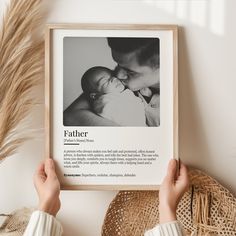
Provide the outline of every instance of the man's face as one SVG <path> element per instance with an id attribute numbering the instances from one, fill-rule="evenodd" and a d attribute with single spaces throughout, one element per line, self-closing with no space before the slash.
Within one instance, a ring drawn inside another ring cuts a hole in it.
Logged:
<path id="1" fill-rule="evenodd" d="M 115 61 L 116 61 L 118 65 L 115 70 L 115 76 L 123 82 L 127 87 L 133 91 L 137 91 L 138 90 L 149 87 L 158 87 L 159 85 L 159 69 L 154 69 L 150 67 L 147 65 L 139 65 L 139 64 L 137 60 L 137 52 L 128 53 L 128 54 L 119 53 L 115 51 L 112 51 L 112 56 L 114 60 Z"/>

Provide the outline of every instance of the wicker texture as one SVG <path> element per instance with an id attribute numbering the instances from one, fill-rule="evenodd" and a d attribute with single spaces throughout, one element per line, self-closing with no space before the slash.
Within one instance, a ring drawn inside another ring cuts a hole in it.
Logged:
<path id="1" fill-rule="evenodd" d="M 1 227 L 0 228 L 0 236 L 22 236 L 26 228 L 29 221 L 31 215 L 34 209 L 32 208 L 24 208 L 19 210 L 18 210 L 9 215 L 5 215 L 7 218 L 3 223 Z"/>
<path id="2" fill-rule="evenodd" d="M 187 234 L 197 236 L 203 235 L 205 236 L 209 235 L 232 236 L 236 236 L 236 200 L 232 194 L 215 180 L 198 170 L 190 170 L 189 173 L 191 182 L 191 186 L 182 199 L 178 207 L 177 214 L 178 219 L 182 224 Z M 159 202 L 158 195 L 158 191 L 120 191 L 111 203 L 106 214 L 102 230 L 102 236 L 143 236 L 145 231 L 154 227 L 159 221 L 159 215 L 158 208 Z"/>

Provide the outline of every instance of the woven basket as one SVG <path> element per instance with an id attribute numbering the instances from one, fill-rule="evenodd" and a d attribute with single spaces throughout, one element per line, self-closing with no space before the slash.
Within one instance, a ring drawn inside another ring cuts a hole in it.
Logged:
<path id="1" fill-rule="evenodd" d="M 217 181 L 198 170 L 190 170 L 189 172 L 191 183 L 189 190 L 185 194 L 180 203 L 177 210 L 177 214 L 178 220 L 182 223 L 187 235 L 192 235 L 196 236 L 205 235 L 236 236 L 236 198 L 226 189 L 217 182 Z M 158 191 L 120 191 L 111 203 L 105 217 L 102 229 L 102 236 L 143 236 L 145 231 L 152 228 L 159 223 L 159 215 L 158 208 L 159 202 L 158 195 Z"/>
<path id="2" fill-rule="evenodd" d="M 15 211 L 9 215 L 0 215 L 0 216 L 7 217 L 5 221 L 3 223 L 0 228 L 0 236 L 22 236 L 26 228 L 29 221 L 31 215 L 34 209 L 32 208 L 25 208 Z"/>

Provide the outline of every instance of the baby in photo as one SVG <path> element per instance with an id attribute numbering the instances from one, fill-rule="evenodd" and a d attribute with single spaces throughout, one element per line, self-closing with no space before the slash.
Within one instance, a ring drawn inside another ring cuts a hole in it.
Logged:
<path id="1" fill-rule="evenodd" d="M 125 88 L 124 84 L 117 78 L 112 75 L 112 71 L 106 67 L 96 66 L 98 67 L 93 67 L 86 71 L 83 76 L 81 82 L 82 88 L 84 93 L 88 96 L 93 112 L 100 116 L 108 119 L 112 121 L 121 126 L 146 126 L 145 105 L 141 98 L 135 96 L 133 92 L 129 89 Z"/>

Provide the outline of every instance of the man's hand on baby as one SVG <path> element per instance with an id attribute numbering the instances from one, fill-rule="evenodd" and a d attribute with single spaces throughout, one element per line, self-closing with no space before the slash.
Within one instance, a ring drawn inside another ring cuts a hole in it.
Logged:
<path id="1" fill-rule="evenodd" d="M 142 96 L 148 97 L 152 97 L 152 93 L 153 94 L 150 88 L 146 87 L 148 88 L 139 89 L 141 90 L 139 91 Z"/>
<path id="2" fill-rule="evenodd" d="M 50 158 L 48 158 L 48 159 L 41 163 L 38 167 L 34 177 L 34 184 L 38 194 L 39 200 L 38 210 L 46 212 L 52 215 L 56 216 L 56 215 L 60 208 L 60 201 L 59 197 L 60 191 L 60 184 L 56 174 L 55 169 L 54 161 Z"/>
<path id="3" fill-rule="evenodd" d="M 151 99 L 149 103 L 149 106 L 153 108 L 159 108 L 160 106 L 160 95 L 158 94 L 154 94 Z"/>
<path id="4" fill-rule="evenodd" d="M 138 93 L 138 95 L 141 99 L 144 105 L 146 117 L 146 122 L 148 126 L 159 126 L 160 124 L 160 116 L 158 115 L 160 112 L 160 104 L 159 106 L 160 99 L 159 101 L 160 96 L 158 94 L 154 94 L 151 99 L 149 103 L 148 104 L 144 98 L 141 93 Z"/>
<path id="5" fill-rule="evenodd" d="M 160 202 L 159 207 L 160 219 L 160 223 L 164 223 L 176 220 L 176 212 L 178 204 L 184 194 L 187 190 L 189 186 L 189 182 L 188 173 L 186 166 L 184 164 L 180 163 L 180 169 L 179 174 L 177 177 L 176 175 L 178 164 L 177 160 L 172 159 L 169 163 L 166 177 L 165 177 L 163 182 L 161 185 L 159 193 L 159 200 Z"/>
<path id="6" fill-rule="evenodd" d="M 153 127 L 159 126 L 160 124 L 160 118 L 158 114 L 160 113 L 159 110 L 159 108 L 154 108 L 148 104 L 149 105 L 145 107 L 146 121 L 147 125 Z"/>

